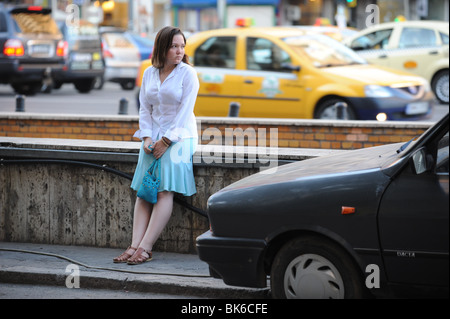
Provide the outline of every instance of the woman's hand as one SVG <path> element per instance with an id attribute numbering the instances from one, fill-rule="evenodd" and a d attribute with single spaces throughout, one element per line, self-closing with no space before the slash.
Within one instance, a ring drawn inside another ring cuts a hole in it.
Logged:
<path id="1" fill-rule="evenodd" d="M 151 154 L 153 150 L 153 145 L 152 145 L 153 143 L 151 138 L 149 137 L 144 137 L 144 152 L 147 154 Z"/>
<path id="2" fill-rule="evenodd" d="M 161 140 L 159 140 L 155 142 L 153 146 L 153 154 L 156 159 L 158 159 L 165 153 L 168 148 L 168 146 Z"/>

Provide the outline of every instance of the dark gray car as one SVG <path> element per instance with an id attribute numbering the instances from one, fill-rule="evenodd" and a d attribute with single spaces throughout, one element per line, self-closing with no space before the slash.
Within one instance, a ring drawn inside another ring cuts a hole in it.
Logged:
<path id="1" fill-rule="evenodd" d="M 226 284 L 251 287 L 266 287 L 267 277 L 270 276 L 272 296 L 276 298 L 359 298 L 374 295 L 394 294 L 398 296 L 444 296 L 448 298 L 449 270 L 449 148 L 448 144 L 449 114 L 417 139 L 405 144 L 395 144 L 358 150 L 286 165 L 248 177 L 223 189 L 209 198 L 208 208 L 211 230 L 196 238 L 199 258 L 208 263 L 212 275 L 223 279 Z"/>
<path id="2" fill-rule="evenodd" d="M 67 55 L 67 44 L 64 40 L 63 37 L 51 15 L 51 10 L 37 6 L 24 6 L 11 8 L 7 8 L 0 4 L 0 84 L 10 84 L 17 93 L 30 95 L 39 91 L 44 84 L 48 85 L 51 81 L 51 77 L 52 73 L 63 68 L 65 59 Z"/>
<path id="3" fill-rule="evenodd" d="M 78 25 L 68 27 L 66 23 L 62 23 L 60 28 L 68 44 L 68 54 L 64 68 L 52 74 L 54 88 L 59 88 L 65 83 L 73 83 L 76 89 L 81 93 L 88 93 L 93 89 L 96 81 L 102 81 L 105 69 L 102 53 L 101 40 L 98 27 L 95 25 L 80 19 Z"/>

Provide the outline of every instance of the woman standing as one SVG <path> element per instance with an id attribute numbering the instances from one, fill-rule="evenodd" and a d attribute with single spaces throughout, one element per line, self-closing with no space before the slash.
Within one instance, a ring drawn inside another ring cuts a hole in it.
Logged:
<path id="1" fill-rule="evenodd" d="M 151 260 L 153 246 L 168 222 L 172 213 L 174 192 L 189 196 L 194 195 L 196 191 L 193 173 L 192 156 L 195 151 L 198 139 L 196 120 L 193 111 L 199 87 L 199 83 L 196 71 L 189 64 L 188 58 L 185 54 L 186 39 L 181 29 L 173 27 L 163 27 L 156 36 L 152 58 L 152 66 L 145 70 L 143 77 L 140 95 L 139 130 L 133 135 L 142 140 L 137 167 L 130 187 L 137 191 L 141 184 L 145 173 L 153 161 L 160 159 L 161 184 L 158 190 L 157 203 L 153 204 L 137 197 L 134 212 L 132 243 L 122 254 L 112 260 L 116 263 L 125 262 L 134 265 Z"/>

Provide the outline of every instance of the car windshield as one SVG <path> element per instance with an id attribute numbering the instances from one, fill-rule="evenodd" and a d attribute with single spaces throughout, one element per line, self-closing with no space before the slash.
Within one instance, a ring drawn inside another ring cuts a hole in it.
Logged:
<path id="1" fill-rule="evenodd" d="M 304 36 L 288 37 L 282 40 L 293 49 L 300 56 L 309 60 L 314 67 L 325 67 L 340 66 L 354 64 L 366 64 L 367 62 L 352 50 L 339 42 L 334 40 L 329 37 L 320 35 L 302 35 Z"/>
<path id="2" fill-rule="evenodd" d="M 15 23 L 15 28 L 18 33 L 30 34 L 42 33 L 56 35 L 61 34 L 56 23 L 52 18 L 50 14 L 46 13 L 35 12 L 31 13 L 25 12 L 11 14 Z"/>

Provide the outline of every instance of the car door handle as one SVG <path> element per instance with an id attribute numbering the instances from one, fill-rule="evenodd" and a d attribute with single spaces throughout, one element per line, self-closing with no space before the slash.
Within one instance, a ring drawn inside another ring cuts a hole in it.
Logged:
<path id="1" fill-rule="evenodd" d="M 243 81 L 245 82 L 243 83 L 249 84 L 253 84 L 253 80 L 248 79 Z"/>
<path id="2" fill-rule="evenodd" d="M 378 58 L 383 59 L 387 58 L 388 56 L 384 54 L 379 56 L 378 57 Z"/>
<path id="3" fill-rule="evenodd" d="M 430 51 L 429 54 L 432 55 L 436 55 L 440 52 L 436 51 Z"/>

